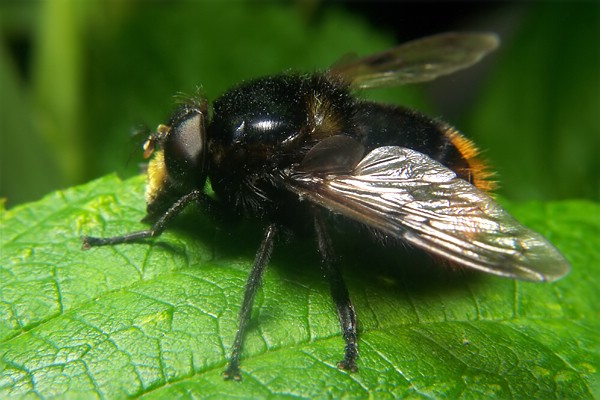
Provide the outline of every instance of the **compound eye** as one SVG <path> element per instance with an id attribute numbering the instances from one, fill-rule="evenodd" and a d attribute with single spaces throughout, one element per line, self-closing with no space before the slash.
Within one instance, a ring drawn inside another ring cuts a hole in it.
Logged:
<path id="1" fill-rule="evenodd" d="M 205 131 L 204 114 L 198 110 L 192 109 L 175 118 L 171 126 L 171 130 L 164 143 L 165 160 L 169 174 L 173 179 L 187 181 L 192 180 L 203 175 L 203 167 L 206 135 Z"/>

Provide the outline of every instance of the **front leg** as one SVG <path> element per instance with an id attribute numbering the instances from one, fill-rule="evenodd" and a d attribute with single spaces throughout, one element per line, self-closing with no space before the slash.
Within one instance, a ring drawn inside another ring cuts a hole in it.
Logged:
<path id="1" fill-rule="evenodd" d="M 357 371 L 357 366 L 356 362 L 358 357 L 357 334 L 357 321 L 355 311 L 349 296 L 349 293 L 340 270 L 337 265 L 337 260 L 334 253 L 331 239 L 319 210 L 315 208 L 313 211 L 316 236 L 319 250 L 321 257 L 321 266 L 325 276 L 329 283 L 331 294 L 336 307 L 345 343 L 345 348 L 344 359 L 338 363 L 338 368 L 353 372 Z"/>
<path id="2" fill-rule="evenodd" d="M 172 205 L 154 224 L 151 229 L 133 232 L 118 236 L 102 238 L 98 237 L 84 236 L 82 239 L 82 249 L 86 250 L 92 247 L 134 242 L 144 239 L 158 236 L 164 231 L 170 221 L 180 213 L 189 203 L 199 201 L 204 196 L 202 192 L 197 189 L 183 196 Z"/>

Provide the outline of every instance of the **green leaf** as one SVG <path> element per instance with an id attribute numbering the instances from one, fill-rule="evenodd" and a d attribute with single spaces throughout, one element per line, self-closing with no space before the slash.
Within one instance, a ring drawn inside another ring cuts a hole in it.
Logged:
<path id="1" fill-rule="evenodd" d="M 345 275 L 360 321 L 360 371 L 351 375 L 336 368 L 344 347 L 326 283 L 322 279 L 311 239 L 279 244 L 256 301 L 242 359 L 243 383 L 224 381 L 222 375 L 234 337 L 244 284 L 260 237 L 259 229 L 224 227 L 191 208 L 161 238 L 145 243 L 81 250 L 80 235 L 112 235 L 144 228 L 143 177 L 123 181 L 109 176 L 88 184 L 48 195 L 40 201 L 1 211 L 0 299 L 0 397 L 94 397 L 121 398 L 127 396 L 155 398 L 190 397 L 239 398 L 275 396 L 377 398 L 414 397 L 589 398 L 598 393 L 600 297 L 597 290 L 600 265 L 600 205 L 585 201 L 506 205 L 517 217 L 552 240 L 573 264 L 573 271 L 563 280 L 550 284 L 525 283 L 474 273 L 452 271 L 420 262 L 416 265 L 398 258 L 391 264 L 387 255 L 366 248 L 364 256 L 344 258 Z"/>

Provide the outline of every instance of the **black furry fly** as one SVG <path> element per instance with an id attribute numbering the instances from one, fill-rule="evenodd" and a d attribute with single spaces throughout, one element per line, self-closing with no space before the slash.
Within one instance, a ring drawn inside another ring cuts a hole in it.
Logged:
<path id="1" fill-rule="evenodd" d="M 146 197 L 148 220 L 155 221 L 151 229 L 108 238 L 84 237 L 84 248 L 138 241 L 160 235 L 172 219 L 192 202 L 259 220 L 265 225 L 264 235 L 247 282 L 239 317 L 239 324 L 225 378 L 241 379 L 239 359 L 253 301 L 272 252 L 275 238 L 281 230 L 311 229 L 315 233 L 324 271 L 337 310 L 345 343 L 344 358 L 337 364 L 343 369 L 356 372 L 358 355 L 356 315 L 334 254 L 325 213 L 335 213 L 365 226 L 373 232 L 407 243 L 460 265 L 511 278 L 533 281 L 552 281 L 566 274 L 571 267 L 558 250 L 540 235 L 517 222 L 486 193 L 492 187 L 486 167 L 477 157 L 477 148 L 448 124 L 403 107 L 360 100 L 351 91 L 430 80 L 470 66 L 497 47 L 499 39 L 493 34 L 465 33 L 446 33 L 414 41 L 365 58 L 342 60 L 323 73 L 303 74 L 288 73 L 251 80 L 230 90 L 214 101 L 210 114 L 207 100 L 199 96 L 185 102 L 176 109 L 167 125 L 160 125 L 145 143 L 145 157 L 153 156 L 149 165 Z M 214 192 L 214 198 L 204 193 L 207 179 Z"/>

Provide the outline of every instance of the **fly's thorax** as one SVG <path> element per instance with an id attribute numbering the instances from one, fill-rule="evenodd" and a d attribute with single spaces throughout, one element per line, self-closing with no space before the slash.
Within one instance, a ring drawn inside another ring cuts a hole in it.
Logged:
<path id="1" fill-rule="evenodd" d="M 311 147 L 324 138 L 339 134 L 347 129 L 347 124 L 353 111 L 354 100 L 346 86 L 324 75 L 316 74 L 307 75 L 284 74 L 250 81 L 230 90 L 214 102 L 212 121 L 207 129 L 209 162 L 209 176 L 213 189 L 217 195 L 234 204 L 267 203 L 274 197 L 279 197 L 282 189 L 277 186 L 277 171 L 299 163 Z"/>

